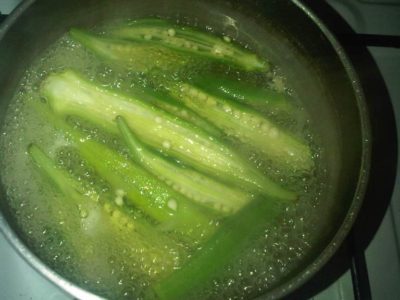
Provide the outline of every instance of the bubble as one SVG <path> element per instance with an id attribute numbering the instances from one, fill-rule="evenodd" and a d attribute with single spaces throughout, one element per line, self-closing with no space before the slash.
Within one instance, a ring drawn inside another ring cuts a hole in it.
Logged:
<path id="1" fill-rule="evenodd" d="M 167 30 L 168 35 L 172 37 L 175 36 L 176 33 L 174 29 L 172 28 L 171 28 Z"/>
<path id="2" fill-rule="evenodd" d="M 178 205 L 176 200 L 174 199 L 170 199 L 169 201 L 168 199 L 167 205 L 171 210 L 176 211 L 177 211 Z"/>
<path id="3" fill-rule="evenodd" d="M 163 141 L 162 144 L 163 148 L 166 148 L 164 149 L 169 150 L 171 147 L 171 143 L 168 141 Z"/>

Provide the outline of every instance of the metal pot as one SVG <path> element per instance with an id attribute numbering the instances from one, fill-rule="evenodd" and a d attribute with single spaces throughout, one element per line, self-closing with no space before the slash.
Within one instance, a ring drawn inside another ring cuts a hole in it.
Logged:
<path id="1" fill-rule="evenodd" d="M 279 298 L 290 293 L 311 278 L 333 255 L 347 235 L 360 208 L 367 182 L 370 163 L 370 139 L 369 118 L 363 94 L 356 74 L 341 46 L 325 26 L 310 10 L 297 0 L 240 1 L 176 0 L 131 1 L 81 0 L 60 1 L 48 0 L 27 0 L 5 21 L 0 30 L 0 123 L 2 123 L 10 100 L 24 72 L 38 55 L 72 26 L 89 27 L 100 22 L 117 18 L 129 18 L 153 15 L 166 16 L 185 16 L 238 35 L 242 42 L 247 43 L 279 65 L 293 83 L 301 98 L 307 100 L 305 104 L 313 118 L 325 149 L 326 166 L 329 182 L 326 196 L 329 210 L 320 225 L 323 229 L 318 241 L 299 267 L 273 288 L 261 296 L 268 299 Z M 96 299 L 98 298 L 62 278 L 40 261 L 21 240 L 2 186 L 0 202 L 0 228 L 19 253 L 42 274 L 74 296 L 81 299 Z"/>

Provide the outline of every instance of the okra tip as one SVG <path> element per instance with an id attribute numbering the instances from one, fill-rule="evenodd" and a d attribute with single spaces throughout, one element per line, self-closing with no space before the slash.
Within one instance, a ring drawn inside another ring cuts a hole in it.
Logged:
<path id="1" fill-rule="evenodd" d="M 113 120 L 116 122 L 116 123 L 120 133 L 121 133 L 124 138 L 131 135 L 130 132 L 129 126 L 126 120 L 123 116 L 119 115 Z"/>
<path id="2" fill-rule="evenodd" d="M 115 120 L 117 124 L 121 124 L 126 123 L 125 118 L 123 116 L 119 115 L 118 114 L 115 118 Z"/>
<path id="3" fill-rule="evenodd" d="M 27 153 L 32 157 L 33 154 L 39 149 L 38 146 L 33 143 L 30 143 L 27 147 Z"/>
<path id="4" fill-rule="evenodd" d="M 246 71 L 256 71 L 265 72 L 269 71 L 270 67 L 270 65 L 266 60 L 262 59 L 255 55 L 250 55 L 246 58 L 243 58 L 244 64 Z"/>
<path id="5" fill-rule="evenodd" d="M 48 158 L 47 158 L 45 153 L 40 149 L 40 147 L 33 143 L 32 143 L 27 146 L 27 153 L 34 164 L 35 165 L 40 168 L 44 168 L 43 167 L 47 162 Z"/>
<path id="6" fill-rule="evenodd" d="M 86 46 L 89 41 L 88 38 L 92 38 L 92 35 L 84 30 L 77 28 L 73 27 L 69 29 L 69 34 L 72 39 Z"/>
<path id="7" fill-rule="evenodd" d="M 71 29 L 70 27 L 69 34 L 72 38 L 78 37 L 83 33 L 82 30 L 78 29 L 79 28 L 72 27 Z"/>
<path id="8" fill-rule="evenodd" d="M 40 160 L 40 158 L 44 156 L 44 153 L 40 147 L 34 143 L 30 143 L 27 147 L 27 153 L 30 157 L 35 163 Z"/>

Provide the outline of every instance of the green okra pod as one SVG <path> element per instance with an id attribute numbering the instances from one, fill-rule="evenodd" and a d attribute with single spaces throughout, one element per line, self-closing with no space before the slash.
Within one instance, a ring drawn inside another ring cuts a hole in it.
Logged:
<path id="1" fill-rule="evenodd" d="M 255 110 L 228 99 L 212 95 L 208 93 L 203 89 L 187 83 L 183 83 L 171 88 L 171 93 L 190 108 L 206 119 L 213 123 L 228 135 L 238 139 L 262 153 L 270 160 L 279 166 L 292 171 L 310 172 L 314 165 L 312 153 L 310 147 L 304 142 L 299 140 L 291 134 L 285 131 L 262 115 Z"/>
<path id="2" fill-rule="evenodd" d="M 228 37 L 220 38 L 212 34 L 204 32 L 185 26 L 179 26 L 164 20 L 158 19 L 141 19 L 121 26 L 115 27 L 111 30 L 111 36 L 107 38 L 95 35 L 79 29 L 71 29 L 70 33 L 73 39 L 78 41 L 98 55 L 105 58 L 126 63 L 136 64 L 140 59 L 151 65 L 157 64 L 160 68 L 172 67 L 171 61 L 176 64 L 181 66 L 195 58 L 199 58 L 211 60 L 236 66 L 248 71 L 264 71 L 268 69 L 268 63 L 261 59 L 253 53 L 233 43 Z"/>
<path id="3" fill-rule="evenodd" d="M 137 264 L 143 272 L 155 278 L 160 274 L 169 274 L 174 270 L 176 262 L 174 252 L 183 254 L 184 250 L 173 240 L 157 230 L 142 217 L 126 212 L 122 204 L 116 204 L 113 198 L 108 194 L 101 195 L 85 189 L 80 181 L 69 174 L 66 170 L 59 166 L 42 150 L 36 144 L 31 144 L 28 148 L 28 154 L 41 173 L 62 196 L 64 201 L 70 202 L 72 208 L 81 209 L 80 214 L 83 223 L 88 222 L 94 222 L 91 235 L 96 234 L 103 238 L 106 233 L 95 229 L 105 224 L 113 227 L 117 230 L 118 234 L 125 237 L 120 240 L 129 243 L 129 248 L 144 249 Z M 74 246 L 78 248 L 82 247 L 81 241 L 73 240 L 73 235 L 68 239 Z M 54 201 L 53 206 L 57 207 L 58 203 Z M 59 210 L 54 208 L 54 212 Z M 95 218 L 90 217 L 95 214 Z M 92 221 L 86 221 L 87 218 Z"/>
<path id="4" fill-rule="evenodd" d="M 149 149 L 139 141 L 131 131 L 126 121 L 122 116 L 117 116 L 117 123 L 122 136 L 130 150 L 131 156 L 134 160 L 139 163 L 150 172 L 190 199 L 214 209 L 215 210 L 224 214 L 230 214 L 235 212 L 252 199 L 252 195 L 233 187 L 230 187 L 211 178 L 193 169 L 183 167 L 162 157 Z"/>
<path id="5" fill-rule="evenodd" d="M 83 159 L 87 161 L 90 166 L 115 189 L 122 190 L 129 202 L 160 223 L 160 227 L 168 231 L 173 230 L 181 233 L 193 240 L 199 240 L 214 230 L 210 223 L 216 216 L 209 211 L 195 204 L 170 188 L 165 184 L 146 171 L 123 156 L 117 153 L 104 145 L 89 139 L 87 139 L 82 142 L 76 142 L 74 145 L 78 150 Z"/>
<path id="6" fill-rule="evenodd" d="M 200 88 L 209 94 L 221 98 L 225 98 L 242 104 L 251 106 L 257 109 L 260 108 L 273 114 L 289 116 L 293 116 L 296 112 L 296 108 L 290 101 L 289 97 L 283 93 L 278 92 L 264 87 L 263 88 L 226 77 L 207 74 L 198 77 L 194 81 L 194 85 Z"/>
<path id="7" fill-rule="evenodd" d="M 145 102 L 155 106 L 192 124 L 204 130 L 211 135 L 218 137 L 223 135 L 222 131 L 215 126 L 211 123 L 201 117 L 168 93 L 168 91 L 155 91 L 149 88 L 131 88 L 130 93 L 134 97 L 138 98 Z"/>
<path id="8" fill-rule="evenodd" d="M 200 206 L 187 199 L 138 165 L 119 153 L 105 145 L 93 139 L 90 134 L 83 134 L 79 130 L 74 128 L 52 113 L 44 105 L 38 104 L 35 108 L 40 111 L 53 126 L 64 134 L 70 145 L 76 149 L 83 160 L 102 178 L 110 185 L 113 190 L 118 191 L 125 196 L 128 203 L 139 209 L 158 223 L 160 228 L 166 231 L 175 231 L 181 234 L 183 239 L 192 241 L 201 240 L 214 230 L 212 223 L 217 217 L 212 210 Z"/>
<path id="9" fill-rule="evenodd" d="M 190 299 L 202 292 L 205 289 L 211 284 L 213 279 L 216 279 L 224 273 L 229 264 L 235 263 L 235 259 L 239 257 L 249 244 L 261 236 L 266 226 L 276 218 L 283 209 L 274 198 L 258 196 L 256 198 L 236 213 L 227 219 L 209 239 L 204 244 L 201 249 L 196 253 L 180 268 L 164 279 L 160 280 L 149 293 L 153 292 L 162 300 L 185 299 Z"/>
<path id="10" fill-rule="evenodd" d="M 119 133 L 115 120 L 116 116 L 121 115 L 126 119 L 129 127 L 143 142 L 171 156 L 181 160 L 196 169 L 249 190 L 259 190 L 269 195 L 285 200 L 293 200 L 297 198 L 296 194 L 285 189 L 265 176 L 251 164 L 245 160 L 226 144 L 199 128 L 162 110 L 136 98 L 129 97 L 123 94 L 101 87 L 72 71 L 64 71 L 63 73 L 50 75 L 43 83 L 41 89 L 41 95 L 46 98 L 50 106 L 55 113 L 61 115 L 72 115 L 80 117 L 97 125 L 113 133 Z"/>
<path id="11" fill-rule="evenodd" d="M 165 49 L 161 49 L 157 45 L 125 40 L 111 37 L 101 36 L 79 29 L 74 28 L 70 30 L 70 35 L 73 39 L 81 44 L 92 52 L 97 56 L 107 61 L 112 62 L 120 66 L 140 72 L 147 72 L 157 70 L 177 70 L 187 65 L 192 59 L 189 57 L 181 57 L 177 56 Z"/>

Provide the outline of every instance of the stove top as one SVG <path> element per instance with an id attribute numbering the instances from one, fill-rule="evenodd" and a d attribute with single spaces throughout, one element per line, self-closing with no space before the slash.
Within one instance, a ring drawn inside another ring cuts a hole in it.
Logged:
<path id="1" fill-rule="evenodd" d="M 383 175 L 377 179 L 383 187 L 389 180 L 387 194 L 378 194 L 373 188 L 368 190 L 365 210 L 369 210 L 369 214 L 361 214 L 360 219 L 346 242 L 331 262 L 306 285 L 287 299 L 339 300 L 368 299 L 396 299 L 400 297 L 400 200 L 400 176 L 396 176 L 394 192 L 390 188 L 390 178 Z M 396 123 L 400 123 L 400 0 L 330 0 L 322 1 L 304 0 L 334 32 L 350 54 L 351 59 L 362 69 L 371 66 L 379 72 L 364 72 L 369 74 L 367 93 L 374 96 L 372 119 L 383 114 L 385 109 L 393 107 Z M 69 300 L 73 299 L 41 276 L 20 257 L 19 257 L 0 233 L 0 299 L 17 300 Z M 397 172 L 391 156 L 381 156 L 375 156 L 374 164 L 379 171 Z M 0 13 L 9 14 L 21 0 L 0 0 Z M 364 44 L 368 52 L 369 62 L 364 61 L 364 56 L 352 47 L 353 43 Z M 390 118 L 379 118 L 382 129 L 393 129 L 395 125 Z M 391 137 L 387 131 L 380 139 L 390 143 Z M 334 21 L 343 18 L 348 25 L 342 22 L 327 22 L 333 18 Z M 397 125 L 397 139 L 400 140 L 400 130 Z M 383 150 L 377 154 L 388 154 Z M 390 202 L 384 199 L 389 199 L 392 194 Z"/>

